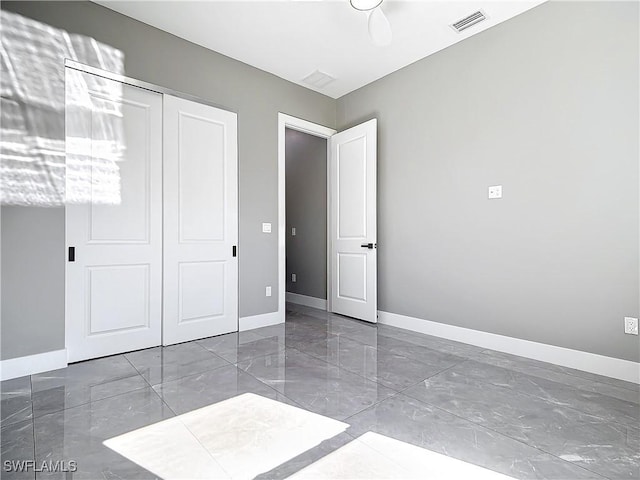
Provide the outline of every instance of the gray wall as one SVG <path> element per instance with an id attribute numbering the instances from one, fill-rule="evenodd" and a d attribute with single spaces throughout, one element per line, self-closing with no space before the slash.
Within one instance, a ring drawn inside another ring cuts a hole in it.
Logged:
<path id="1" fill-rule="evenodd" d="M 65 348 L 64 329 L 64 303 L 65 299 L 64 280 L 64 251 L 64 208 L 38 208 L 10 207 L 4 206 L 2 210 L 1 218 L 2 298 L 1 359 L 5 359 L 51 351 Z"/>
<path id="2" fill-rule="evenodd" d="M 337 123 L 341 129 L 376 116 L 379 120 L 379 305 L 382 310 L 632 360 L 639 361 L 638 337 L 622 334 L 622 317 L 639 315 L 638 83 L 638 4 L 634 2 L 547 3 L 337 100 Z M 91 36 L 124 51 L 127 75 L 203 97 L 239 113 L 240 247 L 240 314 L 244 316 L 277 311 L 277 236 L 259 233 L 262 221 L 277 223 L 277 111 L 281 111 L 329 126 L 335 126 L 335 101 L 90 3 L 2 3 L 2 7 L 70 31 Z M 25 210 L 2 207 L 2 359 L 63 348 L 64 313 L 59 290 L 63 283 L 64 240 L 61 209 Z M 504 199 L 486 201 L 487 185 L 503 184 Z M 272 285 L 274 297 L 264 297 L 264 286 Z"/>
<path id="3" fill-rule="evenodd" d="M 286 291 L 323 299 L 327 299 L 327 144 L 328 140 L 286 128 L 285 156 L 286 162 L 286 229 L 287 233 L 286 244 Z M 291 273 L 296 273 L 298 279 L 294 284 L 291 280 Z M 296 227 L 296 237 L 291 235 L 291 227 Z"/>
<path id="4" fill-rule="evenodd" d="M 339 130 L 375 116 L 379 121 L 378 189 L 379 306 L 381 310 L 635 361 L 639 360 L 638 337 L 623 334 L 623 316 L 638 317 L 639 309 L 639 63 L 638 2 L 552 2 L 541 6 L 416 63 L 338 100 L 337 122 Z M 488 185 L 503 184 L 503 199 L 487 201 Z"/>
<path id="5" fill-rule="evenodd" d="M 2 8 L 74 33 L 90 36 L 125 52 L 125 75 L 201 97 L 238 113 L 239 165 L 239 316 L 247 316 L 277 311 L 278 288 L 277 267 L 277 234 L 261 234 L 261 222 L 270 222 L 277 226 L 277 115 L 279 111 L 332 127 L 335 122 L 335 100 L 319 94 L 121 15 L 90 2 L 2 2 Z M 61 209 L 8 209 L 3 206 L 2 251 L 2 359 L 64 348 L 64 321 L 63 298 L 54 294 L 64 283 L 64 227 Z M 51 254 L 52 260 L 42 263 L 34 271 L 35 260 Z M 22 268 L 11 262 L 23 262 L 29 255 L 35 259 Z M 266 285 L 272 285 L 273 297 L 265 297 Z M 31 302 L 40 305 L 21 308 Z M 11 336 L 20 330 L 20 337 Z"/>

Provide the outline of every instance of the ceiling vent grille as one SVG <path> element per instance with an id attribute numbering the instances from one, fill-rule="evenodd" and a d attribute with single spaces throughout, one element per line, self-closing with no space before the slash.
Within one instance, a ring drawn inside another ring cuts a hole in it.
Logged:
<path id="1" fill-rule="evenodd" d="M 482 11 L 478 11 L 456 22 L 451 25 L 453 29 L 459 33 L 483 21 L 487 18 Z"/>
<path id="2" fill-rule="evenodd" d="M 322 71 L 317 70 L 304 78 L 301 81 L 311 86 L 318 88 L 323 88 L 332 82 L 336 80 L 336 78 Z"/>

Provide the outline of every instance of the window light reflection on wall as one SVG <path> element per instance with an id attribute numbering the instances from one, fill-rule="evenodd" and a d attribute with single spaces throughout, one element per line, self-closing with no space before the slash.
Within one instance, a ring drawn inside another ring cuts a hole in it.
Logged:
<path id="1" fill-rule="evenodd" d="M 121 112 L 117 101 L 122 95 L 122 89 L 105 80 L 96 79 L 94 85 L 89 85 L 79 76 L 67 78 L 66 95 L 64 59 L 68 58 L 115 73 L 122 74 L 124 67 L 124 56 L 121 51 L 85 36 L 70 34 L 64 31 L 13 13 L 1 11 L 0 53 L 2 74 L 0 78 L 0 205 L 61 206 L 66 202 L 79 203 L 92 199 L 94 203 L 116 204 L 120 202 L 120 184 L 118 162 L 122 161 L 125 150 Z M 67 104 L 72 105 L 71 123 L 74 118 L 92 122 L 93 136 L 101 140 L 93 143 L 83 138 L 71 138 L 68 166 L 74 173 L 76 182 L 70 192 L 65 191 L 66 176 L 65 113 Z M 95 102 L 90 94 L 91 90 L 109 98 L 110 102 Z M 76 116 L 85 111 L 84 116 Z"/>

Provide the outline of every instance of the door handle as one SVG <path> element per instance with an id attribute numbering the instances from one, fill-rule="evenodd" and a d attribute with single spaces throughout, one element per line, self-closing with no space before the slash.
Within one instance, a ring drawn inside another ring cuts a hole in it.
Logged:
<path id="1" fill-rule="evenodd" d="M 366 244 L 361 244 L 361 247 L 364 248 L 373 249 L 377 247 L 377 244 L 371 243 L 364 243 Z"/>
<path id="2" fill-rule="evenodd" d="M 68 250 L 68 261 L 71 262 L 75 262 L 75 247 L 69 247 Z"/>

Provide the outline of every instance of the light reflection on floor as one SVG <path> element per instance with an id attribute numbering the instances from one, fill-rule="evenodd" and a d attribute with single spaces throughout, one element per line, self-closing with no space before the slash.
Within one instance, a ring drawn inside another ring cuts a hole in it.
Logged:
<path id="1" fill-rule="evenodd" d="M 353 441 L 313 463 L 290 477 L 295 480 L 310 479 L 363 479 L 420 479 L 457 480 L 462 479 L 485 480 L 507 480 L 511 477 L 450 457 L 372 432 L 367 432 Z"/>
<path id="2" fill-rule="evenodd" d="M 106 440 L 103 444 L 163 479 L 198 478 L 248 479 L 272 469 L 345 430 L 347 424 L 292 406 L 253 394 L 248 393 Z"/>
<path id="3" fill-rule="evenodd" d="M 273 469 L 347 429 L 348 425 L 342 422 L 251 393 L 247 393 L 107 440 L 103 444 L 163 479 L 249 479 Z M 372 432 L 368 432 L 306 467 L 289 478 L 296 479 L 443 479 L 506 480 L 512 478 L 483 468 Z"/>

